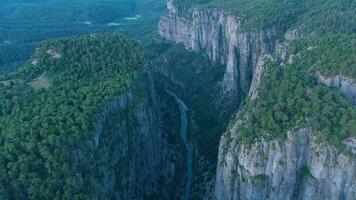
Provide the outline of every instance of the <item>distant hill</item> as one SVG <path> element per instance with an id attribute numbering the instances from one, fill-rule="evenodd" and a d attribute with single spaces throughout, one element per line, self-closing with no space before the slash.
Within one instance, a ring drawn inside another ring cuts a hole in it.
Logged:
<path id="1" fill-rule="evenodd" d="M 147 34 L 149 30 L 153 30 L 154 22 L 158 20 L 160 12 L 164 10 L 164 0 L 157 1 L 149 0 L 140 1 L 128 0 L 75 0 L 71 1 L 67 0 L 18 0 L 12 1 L 6 0 L 0 2 L 0 73 L 12 69 L 28 58 L 33 52 L 38 42 L 42 41 L 49 38 L 54 38 L 73 35 L 81 35 L 90 33 L 113 32 L 126 32 L 134 29 L 132 36 Z M 136 15 L 145 16 L 137 20 L 124 20 L 125 17 L 130 17 Z M 137 27 L 142 28 L 146 30 L 137 31 Z"/>

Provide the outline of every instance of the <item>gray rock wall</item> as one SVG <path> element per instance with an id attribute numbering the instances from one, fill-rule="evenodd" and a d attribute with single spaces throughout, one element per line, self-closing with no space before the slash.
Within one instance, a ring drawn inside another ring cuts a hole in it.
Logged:
<path id="1" fill-rule="evenodd" d="M 276 31 L 273 29 L 263 30 L 252 32 L 243 32 L 241 19 L 219 8 L 202 10 L 197 8 L 192 8 L 181 14 L 179 8 L 175 5 L 173 0 L 169 0 L 167 5 L 168 9 L 168 14 L 162 16 L 158 28 L 158 33 L 165 39 L 178 43 L 183 43 L 187 49 L 195 51 L 205 51 L 213 62 L 219 63 L 226 66 L 226 71 L 223 83 L 221 84 L 222 90 L 226 95 L 230 96 L 231 103 L 238 106 L 241 102 L 242 98 L 249 94 L 253 94 L 253 91 L 249 92 L 251 83 L 254 78 L 259 79 L 262 68 L 257 67 L 259 62 L 267 55 L 272 55 L 276 47 Z"/>
<path id="2" fill-rule="evenodd" d="M 356 180 L 355 153 L 356 139 L 351 138 L 343 143 L 349 148 L 346 152 L 341 153 L 333 146 L 322 140 L 319 135 L 308 128 L 289 133 L 286 139 L 255 143 L 250 145 L 236 144 L 239 122 L 234 127 L 221 137 L 215 187 L 215 198 L 219 200 L 239 199 L 243 200 L 254 199 L 258 200 L 263 199 L 354 199 L 356 195 Z M 259 97 L 257 89 L 264 71 L 264 64 L 267 59 L 275 59 L 283 64 L 285 55 L 283 48 L 276 39 L 276 30 L 272 29 L 249 32 L 243 32 L 241 19 L 220 8 L 213 8 L 205 9 L 195 8 L 183 9 L 175 5 L 173 0 L 168 0 L 168 13 L 161 18 L 157 32 L 164 38 L 170 41 L 183 44 L 187 49 L 206 52 L 212 61 L 226 66 L 224 80 L 221 85 L 224 96 L 230 99 L 230 103 L 239 105 L 244 97 L 248 96 L 252 99 Z M 354 100 L 354 85 L 352 81 L 343 77 L 328 79 L 321 77 L 319 82 L 333 86 L 340 87 L 343 92 Z M 285 37 L 286 41 L 296 39 L 299 34 L 296 30 L 286 32 Z"/>
<path id="3" fill-rule="evenodd" d="M 174 174 L 174 164 L 169 161 L 170 154 L 167 142 L 161 129 L 159 100 L 156 96 L 154 81 L 147 81 L 147 85 L 122 93 L 103 105 L 100 114 L 96 123 L 96 133 L 93 140 L 84 142 L 82 147 L 73 152 L 74 156 L 74 167 L 77 172 L 77 181 L 83 184 L 78 187 L 88 187 L 90 195 L 92 199 L 143 199 L 148 196 L 162 191 L 165 186 L 160 184 L 158 180 L 166 180 L 164 184 L 168 184 L 171 178 Z M 158 195 L 168 195 L 162 193 Z"/>
<path id="4" fill-rule="evenodd" d="M 317 74 L 318 80 L 319 82 L 328 86 L 339 88 L 344 95 L 350 99 L 351 99 L 354 104 L 356 104 L 356 81 L 350 78 L 340 75 L 333 76 L 329 77 L 325 77 L 319 73 Z"/>
<path id="5" fill-rule="evenodd" d="M 239 145 L 229 142 L 234 141 L 238 134 L 238 125 L 221 138 L 219 154 L 219 162 L 217 171 L 215 192 L 217 200 L 240 199 L 246 200 L 253 199 L 272 199 L 277 200 L 300 199 L 308 200 L 317 199 L 324 200 L 333 199 L 354 199 L 356 195 L 356 174 L 355 147 L 356 143 L 355 138 L 344 142 L 348 147 L 347 151 L 343 153 L 337 152 L 336 148 L 321 140 L 317 133 L 313 133 L 309 128 L 305 129 L 301 129 L 295 132 L 289 132 L 287 138 L 283 141 L 275 140 L 268 142 L 258 142 L 250 146 L 241 144 Z"/>

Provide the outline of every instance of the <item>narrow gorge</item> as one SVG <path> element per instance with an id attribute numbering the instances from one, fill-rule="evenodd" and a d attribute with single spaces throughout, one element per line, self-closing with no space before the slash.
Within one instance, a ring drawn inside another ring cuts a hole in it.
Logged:
<path id="1" fill-rule="evenodd" d="M 238 130 L 245 126 L 248 116 L 247 112 L 254 112 L 243 106 L 252 102 L 260 102 L 259 89 L 272 61 L 282 68 L 295 65 L 299 57 L 303 57 L 308 52 L 312 51 L 313 47 L 305 47 L 306 51 L 295 54 L 289 52 L 290 46 L 306 35 L 299 28 L 287 29 L 288 24 L 277 24 L 261 29 L 246 32 L 246 19 L 242 16 L 235 15 L 227 9 L 221 7 L 186 6 L 178 1 L 168 0 L 167 5 L 168 13 L 161 17 L 158 27 L 158 32 L 161 37 L 174 43 L 181 44 L 189 51 L 206 54 L 211 62 L 218 66 L 223 68 L 224 73 L 220 80 L 212 83 L 218 91 L 214 99 L 214 106 L 220 108 L 216 114 L 221 117 L 219 123 L 226 124 L 227 130 L 224 134 L 220 128 L 222 136 L 220 141 L 218 159 L 206 161 L 210 164 L 217 164 L 216 173 L 205 168 L 202 160 L 207 160 L 207 156 L 199 149 L 205 149 L 203 142 L 193 136 L 198 132 L 192 128 L 193 140 L 195 150 L 194 175 L 196 180 L 201 180 L 193 183 L 192 199 L 298 199 L 353 199 L 356 195 L 356 167 L 355 163 L 356 141 L 354 136 L 344 138 L 337 144 L 330 144 L 321 133 L 315 130 L 312 119 L 306 119 L 306 123 L 302 125 L 294 124 L 282 138 L 274 138 L 269 136 L 277 133 L 266 133 L 268 139 L 258 135 L 249 145 L 241 142 L 242 133 Z M 351 101 L 355 101 L 355 81 L 351 78 L 326 78 L 318 72 L 311 76 L 327 86 L 339 87 L 341 92 Z M 164 74 L 180 84 L 189 94 L 189 83 L 176 72 L 168 72 L 164 70 Z M 233 118 L 228 127 L 226 123 L 229 117 Z M 193 108 L 193 115 L 201 114 Z M 213 134 L 213 129 L 203 134 Z M 198 77 L 202 75 L 198 73 L 191 75 Z M 205 184 L 210 181 L 214 184 Z M 195 117 L 191 117 L 194 123 Z"/>
<path id="2" fill-rule="evenodd" d="M 71 4 L 49 0 L 1 2 L 0 16 L 20 17 L 12 23 L 18 28 L 5 27 L 7 33 L 14 31 L 21 41 L 27 33 L 42 31 L 24 43 L 33 45 L 44 39 L 34 51 L 32 57 L 11 72 L 0 74 L 0 199 L 28 200 L 47 199 L 80 200 L 84 199 L 103 200 L 111 199 L 124 200 L 356 200 L 356 20 L 356 3 L 351 0 L 284 0 L 159 0 L 120 0 L 113 2 L 97 0 L 90 2 L 79 0 L 72 9 Z M 68 9 L 59 19 L 65 18 L 76 25 L 69 29 L 59 23 L 47 28 L 49 13 L 57 5 L 62 7 L 52 14 L 56 16 Z M 39 18 L 33 22 L 38 27 L 31 32 L 24 31 L 23 19 L 35 15 Z M 24 52 L 31 49 L 4 38 L 0 48 L 13 46 Z M 51 38 L 50 30 L 56 32 L 73 36 L 62 38 Z M 13 56 L 5 52 L 11 62 Z M 78 36 L 81 32 L 90 34 Z"/>
<path id="3" fill-rule="evenodd" d="M 193 173 L 192 168 L 193 156 L 192 147 L 188 140 L 188 135 L 187 137 L 188 131 L 188 118 L 187 113 L 188 109 L 184 102 L 175 94 L 172 92 L 168 90 L 165 91 L 172 96 L 176 102 L 179 108 L 180 116 L 180 136 L 184 144 L 186 152 L 186 164 L 187 162 L 186 171 L 185 185 L 184 187 L 183 200 L 188 200 L 189 198 L 192 182 Z"/>
<path id="4" fill-rule="evenodd" d="M 274 53 L 278 44 L 276 40 L 277 34 L 277 27 L 251 32 L 243 32 L 241 19 L 221 8 L 201 9 L 193 7 L 189 8 L 180 7 L 175 4 L 173 0 L 168 0 L 167 7 L 169 12 L 162 17 L 158 26 L 158 33 L 164 38 L 171 41 L 184 44 L 185 47 L 194 51 L 204 51 L 209 57 L 212 62 L 226 66 L 224 77 L 221 83 L 221 93 L 224 97 L 224 104 L 231 104 L 231 107 L 236 109 L 248 94 L 253 94 L 259 81 L 259 77 L 263 72 L 263 63 L 266 58 Z M 181 15 L 180 10 L 185 13 Z"/>

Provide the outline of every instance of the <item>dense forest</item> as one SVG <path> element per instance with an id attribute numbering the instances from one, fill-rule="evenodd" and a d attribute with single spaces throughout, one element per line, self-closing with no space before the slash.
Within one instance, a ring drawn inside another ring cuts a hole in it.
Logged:
<path id="1" fill-rule="evenodd" d="M 41 44 L 29 62 L 19 69 L 12 73 L 1 77 L 0 95 L 0 199 L 87 199 L 88 192 L 83 188 L 78 192 L 76 175 L 72 168 L 73 151 L 81 141 L 90 141 L 94 140 L 96 116 L 101 110 L 101 105 L 115 96 L 131 88 L 136 78 L 140 76 L 137 71 L 142 65 L 141 47 L 135 42 L 119 35 L 103 34 L 105 35 L 91 35 L 83 37 L 75 37 L 46 41 Z M 92 141 L 86 145 L 95 145 Z"/>
<path id="2" fill-rule="evenodd" d="M 330 35 L 326 37 L 318 37 L 302 38 L 291 42 L 290 49 L 291 54 L 301 56 L 304 61 L 309 63 L 313 62 L 315 70 L 328 77 L 335 75 L 342 75 L 349 78 L 356 79 L 356 34 L 336 34 L 334 35 Z"/>
<path id="3" fill-rule="evenodd" d="M 303 34 L 307 34 L 311 33 L 315 34 L 338 33 L 356 33 L 356 22 L 354 18 L 356 7 L 356 2 L 352 0 L 323 0 L 319 1 L 309 0 L 266 0 L 175 0 L 177 5 L 184 9 L 189 9 L 194 5 L 200 7 L 222 7 L 245 19 L 243 25 L 246 30 L 254 30 L 264 28 L 277 27 L 281 27 L 285 29 L 291 27 L 300 29 Z"/>
<path id="4" fill-rule="evenodd" d="M 222 175 L 238 177 L 249 186 L 249 182 L 235 170 L 241 167 L 241 162 L 232 163 L 245 155 L 236 153 L 233 148 L 256 145 L 275 140 L 286 141 L 289 132 L 295 133 L 304 128 L 310 128 L 314 137 L 328 145 L 332 151 L 344 153 L 355 146 L 346 147 L 345 141 L 356 136 L 356 103 L 346 93 L 354 99 L 356 71 L 356 0 L 173 0 L 179 12 L 167 12 L 159 26 L 164 29 L 168 36 L 177 32 L 177 38 L 165 40 L 156 33 L 159 18 L 164 12 L 166 0 L 0 0 L 0 199 L 93 199 L 93 194 L 100 195 L 95 186 L 110 188 L 113 196 L 120 197 L 118 190 L 128 190 L 127 193 L 153 194 L 142 199 L 160 199 L 161 192 L 167 197 L 172 190 L 177 200 L 182 189 L 187 190 L 192 199 L 203 199 L 212 193 L 216 180 L 220 143 L 224 152 L 222 163 L 234 166 Z M 164 175 L 148 174 L 158 180 L 157 188 L 149 188 L 148 177 L 141 176 L 145 186 L 128 184 L 136 183 L 133 177 L 140 176 L 140 168 L 153 160 L 147 159 L 143 162 L 136 155 L 157 155 L 159 160 L 151 166 Z M 134 115 L 138 115 L 147 130 L 152 126 L 157 135 L 147 135 L 152 138 L 154 148 L 142 150 L 147 139 L 137 141 L 132 133 L 138 123 Z M 172 91 L 185 104 L 188 121 L 185 130 L 187 149 L 183 151 L 179 128 L 182 123 L 182 112 L 168 91 Z M 127 107 L 121 110 L 104 107 L 124 94 L 133 94 L 131 103 L 140 108 L 131 112 Z M 113 133 L 123 126 L 123 135 L 101 137 L 105 151 L 96 151 L 99 141 L 96 131 L 104 111 L 111 115 L 102 125 L 103 133 Z M 76 167 L 74 160 L 79 160 L 76 151 L 84 146 L 87 155 L 93 153 L 93 159 L 104 157 L 89 167 Z M 188 149 L 194 153 L 191 163 L 193 171 L 191 188 L 184 188 Z M 97 168 L 112 164 L 112 156 L 126 161 L 112 167 L 118 171 L 125 171 L 123 177 L 110 174 L 103 178 L 106 168 Z M 183 31 L 188 31 L 187 41 L 198 44 L 201 51 L 196 52 L 181 44 L 177 44 Z M 345 92 L 340 80 L 326 86 L 320 79 L 340 76 L 349 81 Z M 306 164 L 304 168 L 296 167 L 296 176 L 305 175 L 317 181 Z M 108 148 L 126 143 L 124 135 L 134 142 L 125 144 L 128 150 L 124 153 Z M 256 98 L 251 98 L 247 93 L 254 83 L 256 77 L 258 81 Z M 192 9 L 208 9 L 214 10 L 204 12 L 199 20 L 189 19 L 196 17 Z M 251 174 L 246 167 L 246 174 L 262 180 L 275 174 Z M 236 24 L 224 19 L 224 24 L 214 21 L 231 15 L 237 20 Z M 309 180 L 301 176 L 294 193 Z M 211 35 L 206 24 L 218 27 Z M 280 159 L 298 160 L 282 154 Z M 216 9 L 224 9 L 223 16 L 217 15 Z M 229 35 L 235 26 L 239 27 L 237 33 Z M 251 162 L 251 169 L 258 171 L 258 166 Z M 260 59 L 267 58 L 263 66 L 259 66 Z M 211 54 L 219 54 L 215 63 Z M 224 157 L 229 151 L 234 159 Z M 113 180 L 115 186 L 102 182 Z M 141 191 L 130 191 L 137 186 Z M 137 152 L 130 151 L 134 145 Z"/>
<path id="5" fill-rule="evenodd" d="M 116 32 L 121 32 L 136 38 L 140 39 L 153 32 L 155 25 L 164 9 L 164 0 L 155 1 L 151 0 L 135 1 L 137 0 L 76 0 L 72 1 L 66 0 L 42 0 L 38 1 L 28 0 L 21 0 L 17 1 L 0 1 L 0 73 L 11 70 L 22 64 L 34 51 L 39 42 L 51 38 L 55 38 L 68 36 L 83 35 L 91 33 Z"/>

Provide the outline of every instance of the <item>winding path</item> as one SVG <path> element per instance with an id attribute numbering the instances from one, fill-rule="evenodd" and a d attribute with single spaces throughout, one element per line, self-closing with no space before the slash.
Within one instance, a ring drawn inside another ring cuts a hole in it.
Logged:
<path id="1" fill-rule="evenodd" d="M 187 113 L 188 109 L 184 102 L 174 93 L 166 89 L 167 93 L 172 96 L 175 100 L 179 107 L 180 115 L 180 123 L 181 121 L 180 128 L 180 136 L 183 141 L 185 147 L 187 152 L 186 158 L 187 162 L 187 169 L 186 182 L 182 199 L 184 200 L 188 200 L 192 184 L 192 178 L 193 174 L 192 167 L 192 156 L 193 158 L 192 148 L 188 141 L 187 135 L 188 123 Z"/>

